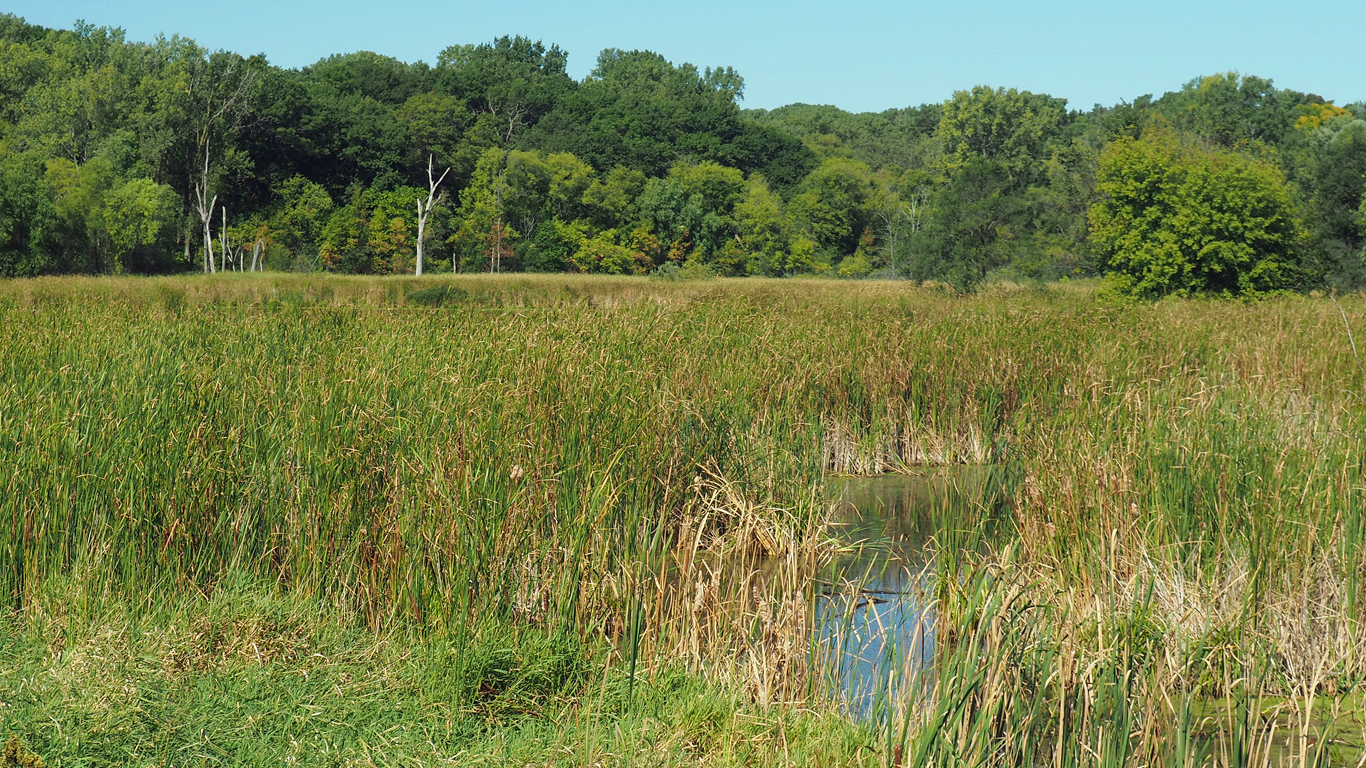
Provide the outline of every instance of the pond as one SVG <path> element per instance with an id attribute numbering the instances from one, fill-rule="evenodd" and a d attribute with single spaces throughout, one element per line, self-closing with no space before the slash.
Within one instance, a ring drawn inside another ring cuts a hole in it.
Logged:
<path id="1" fill-rule="evenodd" d="M 815 650 L 828 683 L 840 690 L 849 713 L 856 716 L 881 718 L 892 703 L 929 685 L 935 647 L 933 598 L 936 553 L 941 546 L 981 547 L 985 528 L 1006 487 L 1003 469 L 991 465 L 927 469 L 917 473 L 840 479 L 836 484 L 839 511 L 831 529 L 842 550 L 820 585 L 815 607 Z"/>
<path id="2" fill-rule="evenodd" d="M 838 512 L 831 529 L 842 550 L 820 583 L 814 611 L 814 657 L 832 690 L 838 690 L 847 713 L 855 717 L 882 721 L 895 712 L 896 703 L 927 695 L 934 682 L 936 559 L 944 546 L 981 548 L 994 539 L 993 522 L 1011 487 L 1006 473 L 997 466 L 930 468 L 914 474 L 843 478 L 834 483 Z M 1363 744 L 1366 728 L 1361 695 L 1317 696 L 1307 743 L 1323 765 L 1362 765 L 1366 760 Z M 1246 737 L 1271 764 L 1291 764 L 1299 760 L 1302 702 L 1268 695 L 1254 703 L 1256 727 Z M 1236 747 L 1228 737 L 1227 700 L 1190 701 L 1190 744 L 1195 764 L 1227 754 Z"/>

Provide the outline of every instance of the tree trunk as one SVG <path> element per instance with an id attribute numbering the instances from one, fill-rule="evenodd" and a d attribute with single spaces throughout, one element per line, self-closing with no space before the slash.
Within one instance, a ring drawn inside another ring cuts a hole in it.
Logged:
<path id="1" fill-rule="evenodd" d="M 424 267 L 424 246 L 426 222 L 433 208 L 444 200 L 444 192 L 438 195 L 438 188 L 450 170 L 449 166 L 441 175 L 440 178 L 433 179 L 433 155 L 429 154 L 428 174 L 429 180 L 429 195 L 425 201 L 419 200 L 417 204 L 418 214 L 418 226 L 416 248 L 416 276 L 422 276 Z"/>
<path id="2" fill-rule="evenodd" d="M 216 273 L 217 269 L 212 236 L 211 223 L 212 212 L 216 204 L 217 195 L 214 195 L 207 208 L 201 208 L 201 215 L 203 219 L 203 237 L 205 245 L 205 271 L 209 273 Z"/>
<path id="3" fill-rule="evenodd" d="M 225 271 L 231 271 L 232 254 L 227 235 L 227 219 L 226 206 L 220 207 L 221 216 L 220 241 L 220 250 L 223 256 L 223 267 Z"/>
<path id="4" fill-rule="evenodd" d="M 204 163 L 200 180 L 195 184 L 196 198 L 196 208 L 201 220 L 203 241 L 205 246 L 204 263 L 204 272 L 209 273 L 216 273 L 216 267 L 212 241 L 212 214 L 216 205 L 217 195 L 213 195 L 212 200 L 208 199 L 208 183 L 209 149 L 205 143 Z"/>
<path id="5" fill-rule="evenodd" d="M 424 247 L 426 216 L 426 212 L 422 201 L 417 201 L 417 208 L 418 213 L 417 228 L 416 253 L 416 269 L 415 273 L 418 277 L 423 275 L 424 261 Z"/>

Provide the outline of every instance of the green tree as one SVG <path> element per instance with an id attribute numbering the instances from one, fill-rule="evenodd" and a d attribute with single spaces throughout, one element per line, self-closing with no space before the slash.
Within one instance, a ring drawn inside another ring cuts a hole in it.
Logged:
<path id="1" fill-rule="evenodd" d="M 20 101 L 13 134 L 21 148 L 38 150 L 52 157 L 61 157 L 81 164 L 95 155 L 103 139 L 120 129 L 128 108 L 132 65 L 121 30 L 79 23 L 73 31 L 46 36 L 41 47 L 46 51 L 35 56 L 32 50 L 15 52 L 16 76 L 36 76 Z"/>
<path id="2" fill-rule="evenodd" d="M 109 257 L 111 249 L 102 214 L 107 196 L 117 182 L 112 164 L 105 157 L 98 157 L 80 165 L 68 159 L 57 157 L 47 161 L 44 175 L 52 199 L 57 224 L 54 242 L 60 262 L 81 271 L 101 273 L 114 270 Z"/>
<path id="3" fill-rule="evenodd" d="M 44 162 L 36 152 L 14 155 L 0 151 L 0 276 L 33 276 L 66 267 L 55 261 L 48 240 L 58 219 L 44 182 Z"/>
<path id="4" fill-rule="evenodd" d="M 1168 129 L 1149 129 L 1140 139 L 1120 138 L 1101 154 L 1098 179 L 1099 199 L 1089 211 L 1093 243 L 1107 260 L 1115 287 L 1124 293 L 1149 297 L 1176 294 L 1250 295 L 1293 286 L 1298 276 L 1301 235 L 1287 185 L 1281 172 L 1272 164 L 1241 153 L 1212 148 L 1188 140 Z"/>
<path id="5" fill-rule="evenodd" d="M 1303 94 L 1275 89 L 1271 80 L 1235 72 L 1227 72 L 1194 79 L 1184 85 L 1181 91 L 1168 94 L 1158 102 L 1158 110 L 1177 126 L 1224 147 L 1255 142 L 1279 144 L 1291 129 L 1300 113 L 1297 107 L 1306 100 Z"/>
<path id="6" fill-rule="evenodd" d="M 24 114 L 24 98 L 33 87 L 48 77 L 54 64 L 50 55 L 31 42 L 21 42 L 10 37 L 0 38 L 0 120 L 10 124 L 17 122 Z"/>
<path id="7" fill-rule="evenodd" d="M 168 247 L 173 239 L 178 201 L 171 187 L 140 177 L 118 185 L 107 194 L 101 215 L 110 246 L 113 269 L 118 272 L 146 272 L 167 270 L 171 264 Z"/>
<path id="8" fill-rule="evenodd" d="M 736 238 L 744 261 L 744 272 L 751 275 L 779 276 L 791 273 L 794 267 L 788 233 L 785 227 L 782 199 L 770 189 L 762 175 L 752 174 L 747 181 L 744 195 L 735 205 Z"/>
<path id="9" fill-rule="evenodd" d="M 439 54 L 435 75 L 446 92 L 465 100 L 471 110 L 490 117 L 503 144 L 511 144 L 523 130 L 537 123 L 575 84 L 565 72 L 567 54 L 557 46 L 546 47 L 542 42 L 520 37 L 503 36 L 488 44 L 452 46 Z"/>
<path id="10" fill-rule="evenodd" d="M 334 196 L 339 196 L 353 183 L 382 188 L 397 186 L 413 176 L 414 144 L 394 108 L 362 93 L 337 91 L 330 83 L 311 83 L 309 96 L 310 110 L 303 123 L 303 133 L 318 150 L 317 166 L 303 169 L 306 175 L 323 183 Z"/>
<path id="11" fill-rule="evenodd" d="M 694 257 L 710 264 L 720 261 L 728 242 L 735 233 L 734 208 L 745 193 L 745 180 L 741 171 L 710 162 L 676 164 L 665 178 L 649 180 L 638 201 L 642 217 L 651 224 L 654 233 L 665 243 L 671 258 L 677 260 Z M 725 271 L 733 271 L 737 265 L 726 264 Z"/>
<path id="12" fill-rule="evenodd" d="M 625 226 L 636 220 L 639 212 L 637 201 L 644 189 L 647 180 L 645 174 L 638 170 L 617 166 L 610 171 L 592 180 L 585 190 L 581 199 L 588 216 L 595 225 L 604 229 Z"/>
<path id="13" fill-rule="evenodd" d="M 414 270 L 413 234 L 416 228 L 416 203 L 427 191 L 405 186 L 387 191 L 355 187 L 351 193 L 349 202 L 332 213 L 322 231 L 319 252 L 323 265 L 335 271 L 365 274 L 406 274 Z"/>
<path id="14" fill-rule="evenodd" d="M 411 157 L 418 167 L 425 167 L 429 156 L 438 167 L 455 167 L 459 157 L 460 140 L 465 129 L 474 119 L 461 101 L 449 95 L 427 92 L 414 95 L 395 111 L 397 118 L 406 129 L 412 143 Z M 468 168 L 465 173 L 459 174 L 462 178 L 468 175 Z"/>
<path id="15" fill-rule="evenodd" d="M 942 143 L 946 163 L 951 170 L 962 167 L 974 156 L 994 161 L 1015 179 L 1027 181 L 1036 175 L 1047 145 L 1058 135 L 1068 116 L 1064 99 L 1012 89 L 977 86 L 970 91 L 958 91 L 944 104 L 936 135 Z"/>
<path id="16" fill-rule="evenodd" d="M 506 153 L 503 168 L 498 176 L 480 176 L 478 182 L 482 184 L 496 182 L 502 185 L 501 205 L 508 224 L 516 228 L 519 238 L 531 238 L 543 220 L 554 217 L 566 220 L 577 218 L 581 211 L 583 195 L 593 180 L 592 168 L 569 153 L 546 153 L 513 150 Z"/>
<path id="17" fill-rule="evenodd" d="M 1318 278 L 1335 287 L 1352 289 L 1366 284 L 1366 264 L 1361 257 L 1366 245 L 1366 229 L 1361 228 L 1360 207 L 1366 203 L 1366 120 L 1355 119 L 1348 113 L 1317 127 L 1311 127 L 1310 145 L 1299 185 L 1307 198 L 1307 224 L 1310 230 L 1312 268 Z"/>
<path id="18" fill-rule="evenodd" d="M 527 132 L 525 140 L 547 150 L 572 152 L 602 172 L 619 165 L 639 170 L 651 176 L 664 176 L 677 161 L 712 162 L 739 168 L 742 172 L 759 171 L 776 182 L 795 184 L 814 163 L 814 158 L 794 139 L 742 119 L 736 102 L 743 95 L 743 80 L 731 68 L 701 69 L 687 63 L 676 66 L 654 52 L 607 49 L 599 55 L 596 67 L 578 88 L 566 94 L 534 130 Z"/>
<path id="19" fill-rule="evenodd" d="M 585 195 L 596 180 L 596 174 L 593 168 L 571 152 L 547 153 L 543 160 L 549 175 L 549 185 L 547 189 L 546 207 L 549 214 L 562 219 L 578 218 L 585 213 Z"/>
<path id="20" fill-rule="evenodd" d="M 901 272 L 914 280 L 947 282 L 960 291 L 971 291 L 980 285 L 991 271 L 1008 263 L 1010 254 L 1009 241 L 1020 214 L 1020 198 L 1012 192 L 1013 183 L 1006 163 L 980 156 L 971 156 L 932 197 L 924 226 L 912 238 L 910 248 L 899 265 Z"/>
<path id="21" fill-rule="evenodd" d="M 872 226 L 880 198 L 880 192 L 869 167 L 863 163 L 849 158 L 833 157 L 827 159 L 802 182 L 787 206 L 789 225 L 793 230 L 802 232 L 821 247 L 829 250 L 833 258 L 850 255 L 856 250 L 862 234 Z"/>
<path id="22" fill-rule="evenodd" d="M 274 203 L 273 192 L 283 181 L 303 172 L 317 173 L 324 164 L 317 147 L 306 134 L 304 129 L 312 109 L 305 77 L 299 71 L 261 65 L 258 71 L 258 81 L 250 115 L 238 129 L 234 142 L 245 160 L 233 172 L 231 186 L 224 188 L 225 198 L 239 212 L 264 213 Z M 174 185 L 175 180 L 157 177 L 154 173 L 146 173 L 160 181 Z M 148 169 L 156 165 L 143 164 Z"/>
<path id="23" fill-rule="evenodd" d="M 272 239 L 287 251 L 288 255 L 294 259 L 302 258 L 308 260 L 318 252 L 320 238 L 333 212 L 334 202 L 325 188 L 301 176 L 296 175 L 277 186 L 275 191 L 276 207 L 269 219 L 268 225 Z"/>
<path id="24" fill-rule="evenodd" d="M 555 218 L 541 223 L 531 240 L 520 241 L 514 244 L 514 251 L 519 265 L 524 271 L 541 273 L 566 271 L 573 266 L 572 258 L 588 238 L 589 227 L 586 222 L 579 220 L 567 222 Z"/>
<path id="25" fill-rule="evenodd" d="M 396 108 L 415 95 L 425 91 L 430 84 L 431 76 L 426 64 L 408 64 L 393 58 L 367 51 L 332 55 L 304 69 L 310 80 L 329 85 L 339 93 L 359 95 Z"/>
<path id="26" fill-rule="evenodd" d="M 457 217 L 460 223 L 450 239 L 457 252 L 457 266 L 463 271 L 504 271 L 512 266 L 518 231 L 509 225 L 509 202 L 510 192 L 508 176 L 510 152 L 497 148 L 489 148 L 480 157 L 469 184 L 460 196 L 460 207 Z"/>

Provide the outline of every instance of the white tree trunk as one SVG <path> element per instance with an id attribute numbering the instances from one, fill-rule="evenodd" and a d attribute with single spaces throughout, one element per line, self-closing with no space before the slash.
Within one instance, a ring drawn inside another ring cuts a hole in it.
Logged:
<path id="1" fill-rule="evenodd" d="M 201 220 L 203 241 L 205 249 L 204 256 L 204 272 L 213 274 L 216 270 L 212 239 L 212 215 L 216 206 L 217 194 L 213 195 L 212 199 L 208 199 L 208 182 L 209 150 L 206 143 L 205 148 L 204 163 L 200 180 L 195 184 L 196 198 L 196 208 Z"/>
<path id="2" fill-rule="evenodd" d="M 227 220 L 226 205 L 220 208 L 221 216 L 220 241 L 220 251 L 222 252 L 223 264 L 224 271 L 233 271 L 232 261 L 232 253 L 227 234 Z"/>
<path id="3" fill-rule="evenodd" d="M 417 201 L 417 208 L 418 215 L 417 226 L 416 255 L 416 276 L 423 276 L 424 260 L 424 247 L 426 216 L 423 201 Z"/>
<path id="4" fill-rule="evenodd" d="M 263 242 L 259 237 L 253 245 L 252 261 L 251 266 L 251 272 L 257 272 L 258 270 L 259 257 L 262 249 Z"/>
<path id="5" fill-rule="evenodd" d="M 205 254 L 206 272 L 213 273 L 217 272 L 215 252 L 214 253 L 211 225 L 212 213 L 216 204 L 217 195 L 215 194 L 205 210 L 201 205 L 201 215 L 203 219 L 203 234 L 205 245 Z"/>
<path id="6" fill-rule="evenodd" d="M 211 154 L 211 139 L 216 125 L 229 132 L 240 125 L 249 103 L 256 80 L 256 73 L 249 69 L 239 69 L 235 66 L 216 76 L 208 66 L 196 67 L 186 87 L 188 93 L 196 96 L 200 90 L 208 90 L 204 119 L 195 130 L 196 143 L 203 150 L 203 165 L 195 184 L 196 198 L 194 202 L 203 230 L 205 272 L 217 272 L 217 258 L 213 251 L 212 220 L 217 194 L 210 199 L 209 171 Z M 228 78 L 236 77 L 235 84 Z"/>
<path id="7" fill-rule="evenodd" d="M 429 154 L 428 174 L 429 180 L 429 195 L 425 201 L 419 200 L 417 204 L 418 214 L 418 226 L 416 246 L 416 276 L 422 276 L 424 268 L 424 247 L 426 223 L 432 209 L 444 200 L 444 192 L 438 194 L 438 188 L 450 170 L 449 166 L 439 177 L 434 179 L 433 172 L 433 156 Z"/>

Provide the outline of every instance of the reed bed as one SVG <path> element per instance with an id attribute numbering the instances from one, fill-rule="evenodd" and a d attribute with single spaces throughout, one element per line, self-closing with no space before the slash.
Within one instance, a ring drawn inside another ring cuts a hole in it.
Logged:
<path id="1" fill-rule="evenodd" d="M 0 284 L 0 595 L 10 616 L 0 653 L 0 722 L 50 753 L 112 764 L 162 748 L 163 762 L 208 764 L 192 735 L 149 707 L 145 691 L 231 677 L 268 689 L 284 675 L 322 676 L 342 691 L 409 690 L 383 706 L 417 708 L 379 721 L 421 733 L 410 743 L 317 729 L 321 752 L 288 747 L 298 729 L 264 706 L 234 736 L 262 745 L 261 758 L 361 764 L 450 761 L 590 764 L 1153 765 L 1242 765 L 1354 760 L 1344 725 L 1359 708 L 1366 381 L 1343 326 L 1366 327 L 1366 300 L 1290 297 L 1255 303 L 1108 304 L 1085 287 L 995 288 L 969 298 L 896 284 L 758 280 L 663 284 L 643 280 L 516 276 L 417 280 L 225 275 L 219 278 L 33 280 Z M 944 521 L 934 583 L 936 661 L 928 692 L 881 702 L 882 720 L 849 723 L 816 672 L 811 585 L 834 559 L 827 477 L 949 463 L 1001 463 L 1015 479 L 1003 501 L 981 507 L 970 521 L 1005 532 L 975 536 L 964 520 Z M 299 700 L 334 707 L 323 693 L 291 690 Z M 548 712 L 573 727 L 549 733 Z"/>

